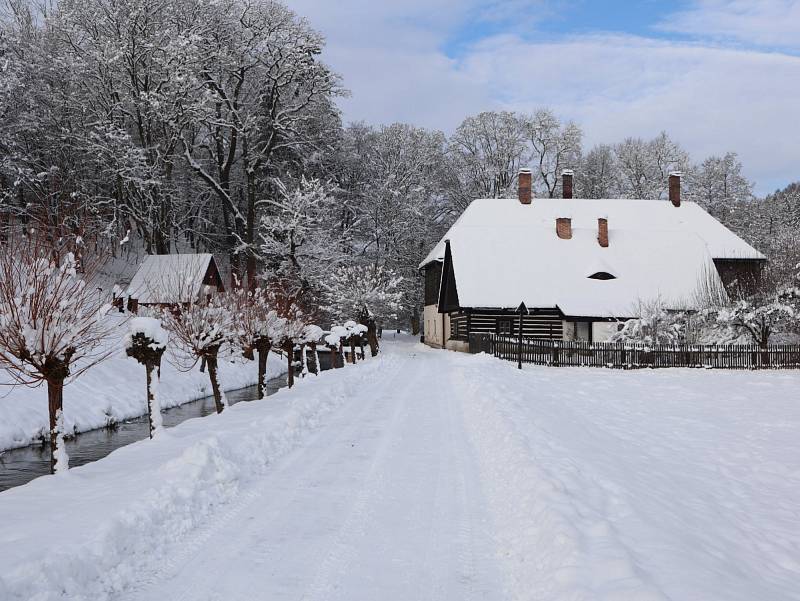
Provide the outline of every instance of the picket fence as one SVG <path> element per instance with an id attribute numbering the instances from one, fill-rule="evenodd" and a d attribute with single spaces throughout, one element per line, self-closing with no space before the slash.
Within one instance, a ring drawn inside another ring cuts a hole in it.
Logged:
<path id="1" fill-rule="evenodd" d="M 541 339 L 520 339 L 490 334 L 471 334 L 470 341 L 470 352 L 485 352 L 502 359 L 546 366 L 583 366 L 628 369 L 677 367 L 720 369 L 800 369 L 800 345 L 774 345 L 763 349 L 755 345 L 726 345 L 654 344 L 569 341 Z"/>

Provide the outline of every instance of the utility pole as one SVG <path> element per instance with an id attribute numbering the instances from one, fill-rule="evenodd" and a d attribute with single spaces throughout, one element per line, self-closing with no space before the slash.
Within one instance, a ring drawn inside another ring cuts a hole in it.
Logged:
<path id="1" fill-rule="evenodd" d="M 522 358 L 523 336 L 523 316 L 529 313 L 529 312 L 524 302 L 521 302 L 519 306 L 516 311 L 519 315 L 518 326 L 518 369 L 522 370 Z"/>

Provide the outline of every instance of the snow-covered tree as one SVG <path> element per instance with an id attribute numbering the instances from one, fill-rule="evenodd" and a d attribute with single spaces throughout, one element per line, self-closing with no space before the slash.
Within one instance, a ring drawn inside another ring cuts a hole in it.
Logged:
<path id="1" fill-rule="evenodd" d="M 343 220 L 348 220 L 346 227 L 340 229 L 343 238 L 342 245 L 345 254 L 355 254 L 358 261 L 379 263 L 403 276 L 401 306 L 397 312 L 409 317 L 413 327 L 418 321 L 418 311 L 422 301 L 422 289 L 417 266 L 443 233 L 447 224 L 445 218 L 453 206 L 446 201 L 445 193 L 448 183 L 458 179 L 455 173 L 446 174 L 445 135 L 409 125 L 397 124 L 375 128 L 359 124 L 345 130 L 344 168 L 336 175 L 343 193 L 338 194 L 339 202 L 338 211 L 344 211 Z M 353 262 L 348 256 L 340 261 Z"/>
<path id="2" fill-rule="evenodd" d="M 575 169 L 580 161 L 582 132 L 579 126 L 572 121 L 562 124 L 551 110 L 541 109 L 525 119 L 526 130 L 531 150 L 530 165 L 535 174 L 534 185 L 540 186 L 549 198 L 556 197 L 561 185 L 561 176 L 563 169 Z"/>
<path id="3" fill-rule="evenodd" d="M 157 318 L 141 316 L 130 319 L 129 330 L 125 337 L 124 342 L 127 355 L 135 359 L 146 368 L 146 392 L 149 427 L 149 435 L 151 439 L 163 427 L 160 404 L 158 393 L 158 385 L 160 378 L 161 359 L 166 348 L 168 340 L 167 332 L 162 328 L 161 323 Z"/>
<path id="4" fill-rule="evenodd" d="M 726 214 L 735 209 L 738 203 L 750 201 L 753 195 L 753 184 L 742 175 L 742 165 L 738 158 L 736 153 L 728 152 L 723 157 L 713 156 L 708 158 L 701 164 L 693 169 L 688 181 L 686 199 L 695 201 L 706 209 L 717 218 L 725 219 Z"/>
<path id="5" fill-rule="evenodd" d="M 310 317 L 304 313 L 292 295 L 288 295 L 282 291 L 273 291 L 271 293 L 271 302 L 279 321 L 273 332 L 272 344 L 273 348 L 285 354 L 288 368 L 287 383 L 290 389 L 294 384 L 295 370 L 298 366 L 294 357 L 295 346 L 304 344 L 306 328 Z"/>
<path id="6" fill-rule="evenodd" d="M 519 170 L 528 159 L 528 139 L 524 118 L 514 112 L 485 112 L 466 118 L 449 139 L 449 150 L 453 168 L 449 181 L 451 200 L 459 213 L 475 198 L 497 198 L 506 197 L 513 192 Z"/>
<path id="7" fill-rule="evenodd" d="M 639 138 L 628 138 L 613 147 L 620 195 L 624 198 L 632 198 L 655 199 L 666 198 L 668 191 L 667 183 L 669 174 L 676 171 L 689 174 L 690 169 L 689 154 L 665 133 L 663 132 L 649 142 Z"/>
<path id="8" fill-rule="evenodd" d="M 12 383 L 35 387 L 45 383 L 47 387 L 50 431 L 51 471 L 68 470 L 68 459 L 64 445 L 63 387 L 68 380 L 75 378 L 108 356 L 114 347 L 108 343 L 113 326 L 106 316 L 111 307 L 98 284 L 97 274 L 98 264 L 87 259 L 79 264 L 71 251 L 59 258 L 58 248 L 36 232 L 30 231 L 25 237 L 13 236 L 0 245 L 0 365 L 11 378 Z"/>
<path id="9" fill-rule="evenodd" d="M 729 307 L 720 310 L 717 317 L 719 323 L 738 333 L 744 333 L 756 344 L 764 350 L 768 347 L 770 338 L 775 332 L 796 329 L 800 318 L 800 289 L 793 287 L 788 287 L 777 293 L 768 295 L 757 295 L 748 299 L 739 301 Z"/>
<path id="10" fill-rule="evenodd" d="M 347 342 L 349 343 L 351 351 L 351 361 L 354 365 L 357 361 L 356 347 L 358 346 L 362 352 L 362 359 L 364 350 L 363 345 L 363 337 L 368 331 L 367 326 L 349 319 L 343 325 L 347 332 Z"/>
<path id="11" fill-rule="evenodd" d="M 583 157 L 579 166 L 575 171 L 577 194 L 578 198 L 614 198 L 618 196 L 617 181 L 617 168 L 613 148 L 605 143 L 594 147 Z"/>
<path id="12" fill-rule="evenodd" d="M 259 225 L 259 234 L 261 239 L 260 252 L 266 263 L 265 278 L 274 283 L 279 283 L 282 290 L 295 297 L 301 297 L 318 288 L 320 281 L 329 270 L 340 261 L 341 250 L 330 228 L 332 214 L 336 207 L 336 203 L 327 186 L 317 180 L 307 180 L 303 177 L 296 188 L 289 190 L 280 180 L 276 181 L 277 197 L 263 201 L 265 209 Z"/>
<path id="13" fill-rule="evenodd" d="M 355 316 L 361 324 L 367 327 L 367 335 L 372 356 L 376 356 L 378 352 L 377 324 L 376 319 L 395 318 L 401 296 L 399 289 L 402 279 L 393 272 L 380 266 L 370 264 L 344 267 L 334 270 L 324 283 L 326 307 L 335 315 L 340 317 Z"/>
<path id="14" fill-rule="evenodd" d="M 336 112 L 331 99 L 341 93 L 338 78 L 318 57 L 324 44 L 322 36 L 285 6 L 276 1 L 228 0 L 221 1 L 202 0 L 200 9 L 207 33 L 192 40 L 195 54 L 200 57 L 197 80 L 203 86 L 188 109 L 193 125 L 191 136 L 184 135 L 184 155 L 189 165 L 218 201 L 226 231 L 226 239 L 234 275 L 239 271 L 239 256 L 246 256 L 248 287 L 255 287 L 257 246 L 257 203 L 278 167 L 294 154 L 314 151 L 325 132 L 318 129 L 319 124 L 332 122 L 328 115 Z"/>
<path id="15" fill-rule="evenodd" d="M 302 337 L 303 351 L 303 373 L 308 373 L 308 364 L 306 350 L 307 346 L 313 354 L 313 372 L 318 376 L 320 372 L 320 366 L 318 350 L 318 344 L 323 343 L 324 330 L 315 324 L 310 324 L 305 326 Z"/>
<path id="16" fill-rule="evenodd" d="M 269 295 L 262 287 L 254 290 L 238 289 L 225 295 L 222 301 L 231 309 L 233 317 L 232 337 L 231 342 L 246 359 L 254 359 L 257 352 L 258 370 L 258 399 L 264 398 L 266 387 L 266 370 L 268 357 L 276 341 L 282 340 L 287 320 L 278 316 L 271 303 Z"/>
<path id="17" fill-rule="evenodd" d="M 204 361 L 207 368 L 212 389 L 217 413 L 221 413 L 228 404 L 219 378 L 218 361 L 223 346 L 231 339 L 234 326 L 233 311 L 224 303 L 222 295 L 212 295 L 207 298 L 199 301 L 187 303 L 161 312 L 162 325 L 169 333 L 173 343 L 172 348 L 174 362 L 180 369 L 189 370 L 199 362 Z"/>
<path id="18" fill-rule="evenodd" d="M 329 348 L 331 355 L 331 364 L 333 368 L 338 368 L 340 359 L 344 366 L 344 353 L 343 346 L 350 334 L 346 327 L 339 325 L 334 325 L 324 339 L 325 343 Z"/>

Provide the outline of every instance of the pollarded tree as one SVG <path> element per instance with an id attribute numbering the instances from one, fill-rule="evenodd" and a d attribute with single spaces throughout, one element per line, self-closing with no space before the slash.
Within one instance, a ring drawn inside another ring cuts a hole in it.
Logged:
<path id="1" fill-rule="evenodd" d="M 243 289 L 238 289 L 225 295 L 225 304 L 232 310 L 233 322 L 231 343 L 240 351 L 243 357 L 252 360 L 257 352 L 258 368 L 258 399 L 264 398 L 266 386 L 266 370 L 268 357 L 273 345 L 273 341 L 282 339 L 286 320 L 278 316 L 276 311 L 272 309 L 268 293 L 262 289 L 258 288 L 251 291 Z"/>
<path id="2" fill-rule="evenodd" d="M 343 345 L 349 334 L 346 327 L 338 325 L 334 325 L 331 329 L 330 333 L 325 336 L 324 341 L 330 350 L 331 358 L 331 364 L 332 368 L 338 368 L 340 359 L 343 365 L 345 365 Z"/>
<path id="3" fill-rule="evenodd" d="M 113 348 L 107 342 L 114 326 L 106 316 L 111 307 L 97 285 L 97 262 L 77 263 L 73 252 L 67 252 L 59 259 L 58 249 L 33 231 L 25 237 L 13 236 L 0 246 L 0 366 L 6 370 L 14 383 L 35 387 L 46 382 L 48 394 L 51 461 L 51 472 L 68 470 L 68 458 L 64 445 L 63 388 L 67 380 L 75 378 L 108 356 Z"/>
<path id="4" fill-rule="evenodd" d="M 293 387 L 294 383 L 294 374 L 296 366 L 294 358 L 294 350 L 296 345 L 304 344 L 304 336 L 307 323 L 302 312 L 294 303 L 283 309 L 278 308 L 278 316 L 282 320 L 282 327 L 279 338 L 276 338 L 274 343 L 286 354 L 288 367 L 287 382 L 289 388 Z"/>
<path id="5" fill-rule="evenodd" d="M 320 370 L 319 355 L 317 345 L 322 342 L 324 332 L 320 327 L 314 324 L 310 324 L 305 326 L 303 333 L 303 370 L 304 376 L 308 371 L 306 349 L 307 347 L 311 349 L 314 359 L 314 373 L 319 376 Z"/>
<path id="6" fill-rule="evenodd" d="M 362 359 L 364 356 L 363 339 L 363 335 L 368 333 L 368 329 L 366 325 L 349 320 L 343 324 L 349 334 L 347 340 L 351 349 L 351 360 L 354 365 L 357 361 L 356 346 L 360 348 L 362 352 Z"/>
<path id="7" fill-rule="evenodd" d="M 344 267 L 334 270 L 324 284 L 326 308 L 338 317 L 356 316 L 359 322 L 367 327 L 367 335 L 372 356 L 376 356 L 379 351 L 376 318 L 395 318 L 402 297 L 401 284 L 403 280 L 392 271 L 372 264 Z"/>
<path id="8" fill-rule="evenodd" d="M 150 439 L 154 437 L 162 427 L 162 420 L 160 404 L 158 396 L 158 384 L 160 376 L 161 359 L 166 348 L 168 340 L 167 332 L 163 329 L 159 320 L 151 317 L 140 316 L 132 319 L 130 323 L 130 329 L 124 340 L 127 355 L 135 359 L 146 368 L 146 377 L 147 403 Z"/>
<path id="9" fill-rule="evenodd" d="M 231 309 L 223 303 L 220 295 L 214 295 L 204 299 L 180 305 L 162 312 L 162 322 L 165 329 L 171 334 L 175 363 L 180 369 L 189 370 L 200 361 L 204 360 L 207 367 L 214 397 L 217 413 L 221 413 L 228 404 L 220 383 L 218 368 L 218 360 L 221 349 L 231 339 L 233 328 L 233 315 Z"/>

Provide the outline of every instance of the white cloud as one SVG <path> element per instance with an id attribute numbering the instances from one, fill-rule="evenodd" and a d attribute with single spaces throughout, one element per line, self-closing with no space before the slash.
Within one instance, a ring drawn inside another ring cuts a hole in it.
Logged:
<path id="1" fill-rule="evenodd" d="M 796 117 L 796 100 L 800 95 L 800 57 L 661 42 L 634 37 L 619 36 L 576 39 L 553 43 L 531 43 L 512 36 L 488 40 L 475 47 L 462 68 L 498 92 L 495 98 L 508 108 L 525 111 L 541 105 L 554 107 L 559 114 L 577 120 L 584 128 L 589 143 L 618 141 L 627 136 L 653 136 L 664 129 L 698 158 L 731 150 L 738 151 L 749 176 L 755 179 L 762 193 L 797 178 L 800 153 L 796 140 L 800 137 L 800 121 Z"/>
<path id="2" fill-rule="evenodd" d="M 800 0 L 696 0 L 689 9 L 675 13 L 663 21 L 659 27 L 664 30 L 683 33 L 710 38 L 736 41 L 770 47 L 793 49 L 800 49 Z"/>
<path id="3" fill-rule="evenodd" d="M 796 117 L 796 100 L 800 95 L 800 57 L 692 43 L 659 41 L 635 36 L 585 36 L 538 42 L 536 35 L 501 34 L 464 47 L 457 61 L 441 51 L 450 35 L 478 15 L 483 5 L 477 0 L 411 0 L 401 3 L 372 3 L 365 0 L 330 2 L 322 0 L 293 0 L 290 4 L 330 39 L 325 58 L 342 75 L 353 96 L 341 102 L 345 119 L 380 123 L 404 121 L 450 132 L 469 114 L 500 108 L 528 111 L 547 105 L 563 117 L 576 119 L 584 129 L 587 143 L 616 142 L 627 136 L 652 136 L 665 129 L 698 159 L 732 150 L 739 152 L 748 176 L 756 181 L 759 192 L 766 192 L 798 178 L 800 122 Z"/>

